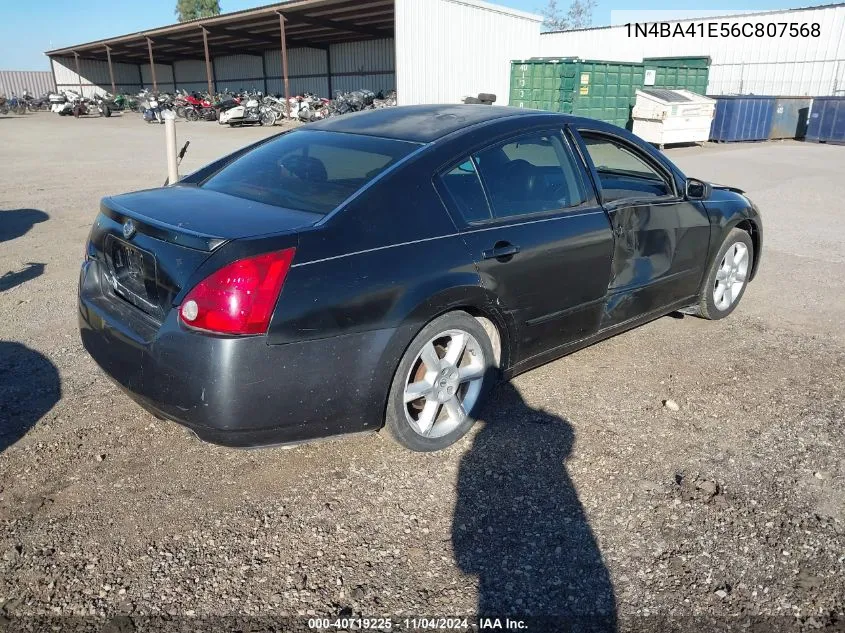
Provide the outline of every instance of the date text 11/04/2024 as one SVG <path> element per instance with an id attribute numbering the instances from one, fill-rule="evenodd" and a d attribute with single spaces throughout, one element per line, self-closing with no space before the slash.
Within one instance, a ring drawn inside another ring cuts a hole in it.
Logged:
<path id="1" fill-rule="evenodd" d="M 629 38 L 775 38 L 818 38 L 821 34 L 820 23 L 776 22 L 715 22 L 694 22 L 682 23 L 660 22 L 628 23 L 624 24 Z"/>
<path id="2" fill-rule="evenodd" d="M 464 631 L 469 629 L 470 623 L 468 618 L 406 618 L 396 623 L 390 618 L 312 618 L 308 620 L 308 629 L 319 630 L 344 630 L 352 628 L 360 630 L 375 630 L 386 631 L 395 629 L 412 631 L 427 630 L 455 630 Z M 477 630 L 482 631 L 527 631 L 529 627 L 525 620 L 509 618 L 486 617 L 477 619 Z"/>

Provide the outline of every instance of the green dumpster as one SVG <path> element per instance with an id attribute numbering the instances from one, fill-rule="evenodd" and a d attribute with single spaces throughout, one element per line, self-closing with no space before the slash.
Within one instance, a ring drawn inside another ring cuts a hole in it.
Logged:
<path id="1" fill-rule="evenodd" d="M 709 58 L 685 58 L 649 59 L 641 63 L 569 58 L 536 58 L 512 61 L 510 105 L 520 107 L 573 114 L 597 119 L 631 129 L 631 111 L 635 103 L 637 90 L 643 88 L 648 78 L 649 86 L 672 89 L 686 89 L 703 94 L 706 90 L 709 68 Z"/>

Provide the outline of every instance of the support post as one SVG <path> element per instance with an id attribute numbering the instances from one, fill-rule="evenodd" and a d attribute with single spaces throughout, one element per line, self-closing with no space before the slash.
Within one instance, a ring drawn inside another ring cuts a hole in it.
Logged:
<path id="1" fill-rule="evenodd" d="M 262 73 L 263 81 L 264 95 L 267 96 L 268 94 L 268 86 L 266 64 L 266 56 L 263 51 L 261 55 L 262 67 Z"/>
<path id="2" fill-rule="evenodd" d="M 112 97 L 116 96 L 116 86 L 114 77 L 113 68 L 110 51 L 110 47 L 106 45 L 107 58 L 110 78 L 112 91 Z"/>
<path id="3" fill-rule="evenodd" d="M 153 92 L 158 93 L 155 65 L 153 52 L 152 41 L 148 36 L 147 38 L 148 50 L 151 69 L 151 74 L 153 85 Z"/>
<path id="4" fill-rule="evenodd" d="M 213 86 L 213 77 L 207 37 L 208 33 L 205 27 L 201 27 L 203 36 L 204 51 L 205 57 L 208 91 L 209 97 L 213 97 L 215 93 Z"/>
<path id="5" fill-rule="evenodd" d="M 330 99 L 333 99 L 332 71 L 331 58 L 330 46 L 328 44 L 325 48 L 326 58 L 327 77 L 328 89 L 328 93 L 327 97 Z"/>
<path id="6" fill-rule="evenodd" d="M 83 92 L 81 72 L 80 73 L 79 57 L 78 52 L 74 51 L 75 64 L 78 77 L 78 85 L 79 89 L 80 97 L 84 96 Z"/>
<path id="7" fill-rule="evenodd" d="M 281 11 L 277 11 L 279 16 L 280 28 L 281 57 L 282 65 L 282 72 L 284 85 L 286 116 L 290 119 L 290 94 L 288 70 L 288 62 L 286 42 L 286 30 L 285 25 L 286 19 Z"/>
<path id="8" fill-rule="evenodd" d="M 176 127 L 175 116 L 171 113 L 164 117 L 165 129 L 166 152 L 168 171 L 168 184 L 175 184 L 179 179 L 178 173 L 177 150 Z"/>

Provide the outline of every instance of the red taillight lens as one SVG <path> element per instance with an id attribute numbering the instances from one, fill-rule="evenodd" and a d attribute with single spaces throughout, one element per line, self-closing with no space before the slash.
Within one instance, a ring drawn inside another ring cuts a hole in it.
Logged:
<path id="1" fill-rule="evenodd" d="M 236 261 L 215 272 L 197 285 L 187 294 L 180 308 L 182 322 L 193 328 L 224 334 L 244 335 L 266 333 L 275 306 L 295 253 L 295 247 L 261 255 Z"/>

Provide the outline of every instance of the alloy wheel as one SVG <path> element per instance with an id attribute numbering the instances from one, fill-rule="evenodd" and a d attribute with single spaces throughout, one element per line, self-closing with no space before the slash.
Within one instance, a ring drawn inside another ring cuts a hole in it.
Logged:
<path id="1" fill-rule="evenodd" d="M 713 295 L 714 303 L 717 309 L 721 311 L 727 310 L 738 298 L 746 282 L 749 265 L 749 252 L 747 246 L 741 242 L 736 242 L 729 247 L 722 260 L 716 273 Z"/>
<path id="2" fill-rule="evenodd" d="M 463 330 L 448 330 L 430 339 L 420 350 L 411 366 L 405 381 L 404 398 L 406 419 L 415 433 L 428 438 L 437 438 L 446 435 L 462 424 L 478 400 L 481 390 L 487 365 L 483 349 L 474 336 Z"/>

